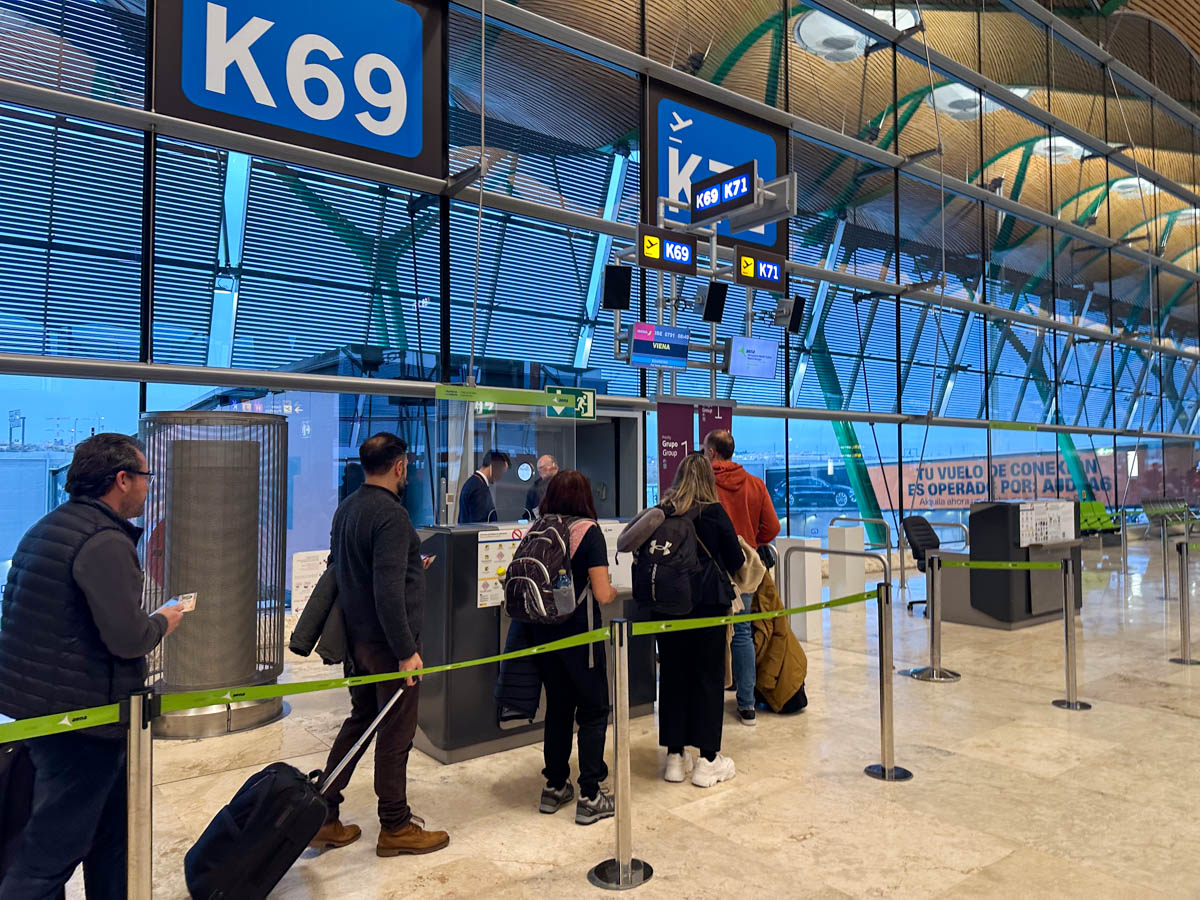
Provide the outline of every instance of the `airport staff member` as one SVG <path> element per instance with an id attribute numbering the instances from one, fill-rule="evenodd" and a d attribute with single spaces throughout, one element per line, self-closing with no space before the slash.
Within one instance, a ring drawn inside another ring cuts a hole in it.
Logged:
<path id="1" fill-rule="evenodd" d="M 460 493 L 458 524 L 489 523 L 497 520 L 497 510 L 489 487 L 500 481 L 510 466 L 510 456 L 500 451 L 494 450 L 486 453 L 481 467 L 468 478 Z"/>
<path id="2" fill-rule="evenodd" d="M 538 514 L 549 483 L 559 471 L 559 466 L 554 456 L 547 454 L 540 457 L 537 461 L 538 477 L 528 491 L 525 500 L 525 511 L 530 519 L 534 519 Z"/>
<path id="3" fill-rule="evenodd" d="M 393 433 L 378 433 L 367 440 L 358 451 L 366 481 L 339 505 L 331 525 L 331 567 L 336 573 L 338 605 L 345 619 L 348 657 L 355 676 L 419 670 L 423 666 L 420 651 L 425 592 L 425 578 L 419 538 L 400 496 L 407 481 L 407 444 Z M 447 847 L 450 838 L 445 831 L 428 831 L 413 816 L 407 798 L 407 763 L 417 727 L 419 684 L 415 679 L 404 679 L 403 693 L 376 733 L 374 780 L 381 826 L 375 854 L 382 857 L 428 853 Z M 401 685 L 398 680 L 349 687 L 351 710 L 332 745 L 325 771 L 330 771 L 347 755 Z M 341 824 L 339 816 L 342 794 L 366 745 L 329 787 L 327 819 L 310 845 L 325 850 L 353 843 L 361 834 L 360 826 Z"/>
<path id="4" fill-rule="evenodd" d="M 128 521 L 142 514 L 152 474 L 138 442 L 127 435 L 101 433 L 77 445 L 65 484 L 71 498 L 33 525 L 17 545 L 5 590 L 0 635 L 0 712 L 15 718 L 43 716 L 115 703 L 144 686 L 147 670 L 145 655 L 178 626 L 184 613 L 176 606 L 165 606 L 148 615 L 142 608 L 143 579 L 136 548 L 143 531 Z M 27 744 L 36 770 L 32 810 L 13 867 L 0 884 L 0 899 L 17 900 L 57 896 L 82 861 L 88 899 L 126 897 L 126 736 L 121 725 L 108 725 L 34 739 Z"/>

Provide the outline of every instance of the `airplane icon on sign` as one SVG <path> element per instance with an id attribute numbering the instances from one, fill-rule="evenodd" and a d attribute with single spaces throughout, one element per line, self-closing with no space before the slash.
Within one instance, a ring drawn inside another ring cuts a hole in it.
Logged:
<path id="1" fill-rule="evenodd" d="M 672 111 L 672 117 L 673 121 L 668 124 L 672 132 L 677 132 L 693 124 L 694 120 L 690 119 L 684 120 L 677 111 Z"/>

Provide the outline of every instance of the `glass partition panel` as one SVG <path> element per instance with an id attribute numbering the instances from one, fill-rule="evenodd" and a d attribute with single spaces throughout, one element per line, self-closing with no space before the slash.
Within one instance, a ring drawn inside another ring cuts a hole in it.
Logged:
<path id="1" fill-rule="evenodd" d="M 991 456 L 990 475 L 990 500 L 995 501 L 1012 501 L 1050 499 L 1056 499 L 1068 474 L 1059 459 L 1058 437 L 1053 433 L 1029 430 L 1019 430 L 994 424 L 990 431 Z"/>
<path id="2" fill-rule="evenodd" d="M 898 473 L 898 426 L 860 422 L 789 419 L 787 435 L 787 465 L 768 472 L 768 487 L 788 536 L 825 538 L 834 520 L 840 517 L 883 519 L 889 523 L 893 545 L 896 540 L 901 500 Z M 867 543 L 882 548 L 885 535 L 881 525 L 870 523 L 865 526 Z"/>
<path id="3" fill-rule="evenodd" d="M 966 525 L 971 504 L 989 500 L 988 453 L 988 434 L 986 429 L 918 426 L 904 426 L 904 461 L 901 471 L 905 501 L 905 514 L 923 516 L 932 522 L 944 546 L 961 547 L 964 536 L 961 529 L 937 527 L 936 522 L 954 522 Z"/>
<path id="4" fill-rule="evenodd" d="M 1021 93 L 1029 102 L 1047 110 L 1048 58 L 1047 29 L 1042 25 L 1009 8 L 1000 0 L 984 0 L 980 40 L 981 72 L 986 76 Z"/>
<path id="5" fill-rule="evenodd" d="M 437 404 L 438 415 L 446 430 L 446 465 L 436 518 L 437 524 L 472 523 L 513 523 L 530 520 L 536 513 L 537 499 L 538 459 L 546 454 L 553 457 L 561 468 L 576 468 L 576 419 L 560 417 L 546 406 L 521 406 L 488 400 L 470 402 L 439 400 Z M 469 487 L 469 493 L 490 494 L 492 503 L 471 503 L 463 497 Z M 489 459 L 508 460 L 508 464 L 492 466 L 490 479 L 478 474 Z M 479 480 L 488 482 L 480 492 Z"/>
<path id="6" fill-rule="evenodd" d="M 7 415 L 7 429 L 0 433 L 0 585 L 4 582 L 12 555 L 21 537 L 30 526 L 65 499 L 66 474 L 76 445 L 96 432 L 138 433 L 138 387 L 137 383 L 0 375 L 0 390 Z"/>
<path id="7" fill-rule="evenodd" d="M 1050 85 L 1049 109 L 1051 113 L 1099 140 L 1106 140 L 1105 106 L 1105 74 L 1099 62 L 1075 50 L 1072 45 L 1055 34 L 1049 48 L 1049 63 Z"/>
<path id="8" fill-rule="evenodd" d="M 893 48 L 820 9 L 796 4 L 790 6 L 786 37 L 789 43 L 787 52 L 790 112 L 888 149 L 894 146 L 893 97 Z M 907 27 L 916 21 L 916 9 L 907 8 L 896 11 L 897 28 Z M 893 11 L 889 5 L 866 10 L 887 23 L 893 22 Z M 720 4 L 732 13 L 736 5 Z M 659 6 L 669 6 L 660 0 Z"/>

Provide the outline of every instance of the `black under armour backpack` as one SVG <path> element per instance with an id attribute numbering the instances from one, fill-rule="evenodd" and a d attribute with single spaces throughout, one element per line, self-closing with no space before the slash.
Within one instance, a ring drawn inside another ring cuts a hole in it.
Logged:
<path id="1" fill-rule="evenodd" d="M 698 540 L 693 520 L 700 508 L 694 507 L 683 515 L 673 515 L 665 508 L 666 516 L 650 537 L 635 550 L 632 566 L 634 596 L 637 602 L 654 615 L 683 616 L 690 614 L 693 608 L 693 577 L 699 571 Z"/>

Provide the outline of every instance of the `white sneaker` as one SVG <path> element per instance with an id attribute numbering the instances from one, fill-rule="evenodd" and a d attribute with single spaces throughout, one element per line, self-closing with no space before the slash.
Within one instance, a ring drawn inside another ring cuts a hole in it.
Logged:
<path id="1" fill-rule="evenodd" d="M 691 757 L 686 753 L 680 754 L 668 754 L 667 757 L 664 778 L 667 782 L 676 783 L 682 783 L 685 779 L 687 772 L 691 771 L 693 766 Z"/>
<path id="2" fill-rule="evenodd" d="M 711 762 L 701 757 L 697 759 L 695 768 L 692 778 L 693 785 L 704 788 L 710 787 L 720 782 L 729 780 L 735 777 L 736 772 L 734 762 L 728 757 L 719 752 Z"/>

